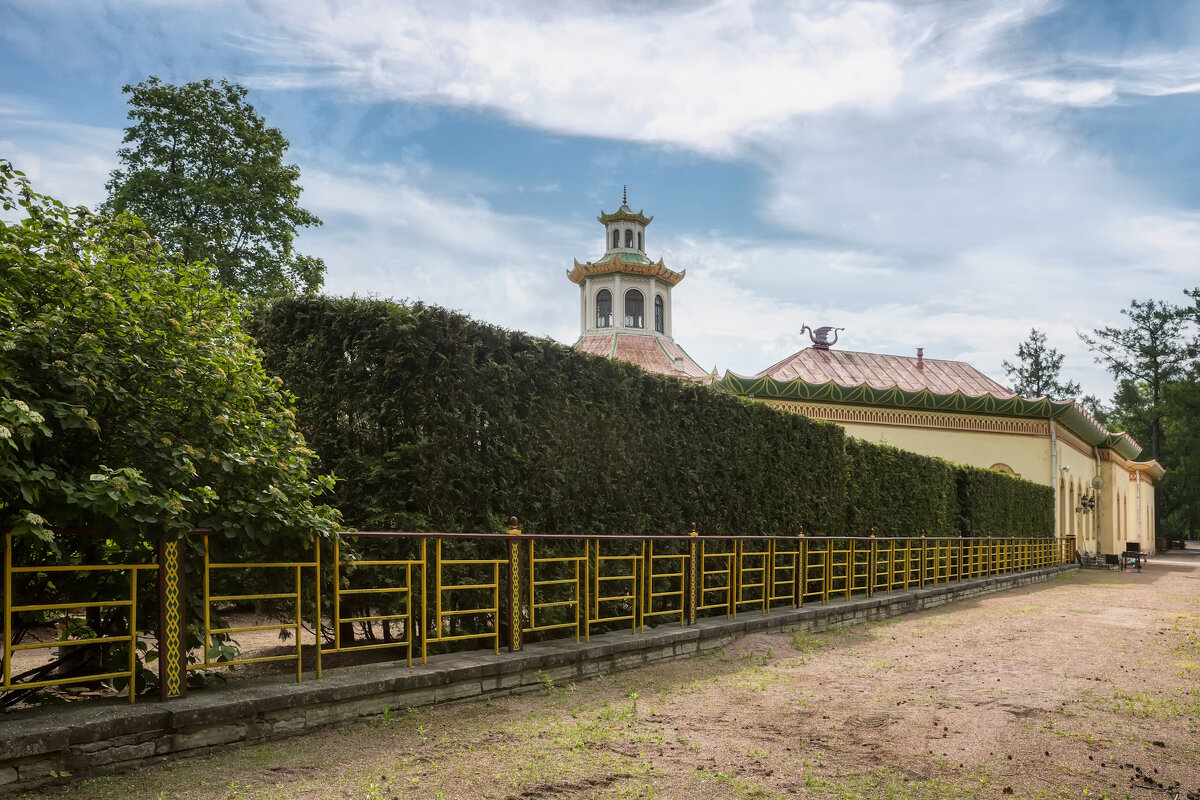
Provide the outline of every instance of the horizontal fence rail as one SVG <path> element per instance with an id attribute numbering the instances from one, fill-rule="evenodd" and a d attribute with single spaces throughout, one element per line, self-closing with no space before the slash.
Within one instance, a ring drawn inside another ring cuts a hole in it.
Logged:
<path id="1" fill-rule="evenodd" d="M 238 544 L 211 531 L 196 531 L 189 540 L 159 541 L 157 563 L 56 564 L 43 557 L 31 564 L 15 564 L 12 535 L 4 535 L 2 692 L 81 683 L 133 682 L 144 668 L 138 637 L 156 642 L 159 695 L 164 699 L 185 695 L 189 673 L 266 662 L 292 662 L 297 682 L 303 680 L 306 647 L 320 679 L 326 658 L 373 650 L 393 649 L 410 667 L 417 656 L 424 664 L 431 653 L 482 647 L 518 652 L 526 641 L 570 637 L 588 640 L 597 632 L 624 630 L 636 635 L 650 625 L 692 625 L 701 617 L 757 613 L 1011 574 L 1075 561 L 1074 538 L 721 536 L 686 535 L 642 536 L 526 535 L 515 527 L 502 534 L 345 532 L 329 541 L 310 541 L 302 558 L 274 560 L 217 554 Z M 41 602 L 22 598 L 35 578 L 57 575 L 84 581 L 100 571 L 120 579 L 107 582 L 114 596 L 103 600 Z M 14 643 L 14 630 L 37 623 L 64 625 L 100 607 L 126 610 L 121 623 L 111 630 L 48 642 Z M 14 656 L 22 652 L 88 646 L 106 651 L 106 659 L 91 659 L 96 668 L 64 674 L 14 673 Z M 278 654 L 242 657 L 234 644 L 238 633 L 278 631 L 287 643 Z M 224 620 L 230 608 L 256 610 L 256 624 L 232 624 Z M 190 617 L 186 605 L 185 566 L 200 576 Z M 147 618 L 159 623 L 154 631 L 143 623 Z"/>

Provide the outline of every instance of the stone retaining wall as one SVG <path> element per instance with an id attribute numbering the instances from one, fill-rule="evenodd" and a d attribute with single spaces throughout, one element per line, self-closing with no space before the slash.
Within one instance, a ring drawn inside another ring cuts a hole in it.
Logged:
<path id="1" fill-rule="evenodd" d="M 639 634 L 612 632 L 593 637 L 592 642 L 556 641 L 530 644 L 519 654 L 476 652 L 432 657 L 428 664 L 409 667 L 397 662 L 326 670 L 323 679 L 284 684 L 280 679 L 239 681 L 166 702 L 96 702 L 25 710 L 0 715 L 0 794 L 48 782 L 113 772 L 181 755 L 200 754 L 241 744 L 294 735 L 310 729 L 379 715 L 386 708 L 399 709 L 532 691 L 548 685 L 573 682 L 657 662 L 686 658 L 722 647 L 746 632 L 765 630 L 825 630 L 932 608 L 955 601 L 1044 581 L 1075 566 L 1056 567 L 874 597 L 762 613 L 742 612 L 736 619 L 706 618 L 687 628 L 664 625 Z"/>

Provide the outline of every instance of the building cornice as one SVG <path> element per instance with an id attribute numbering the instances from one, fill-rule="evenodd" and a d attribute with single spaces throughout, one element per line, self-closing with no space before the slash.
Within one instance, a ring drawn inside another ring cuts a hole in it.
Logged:
<path id="1" fill-rule="evenodd" d="M 611 213 L 606 213 L 602 210 L 600 216 L 597 217 L 598 221 L 606 225 L 612 222 L 623 221 L 627 221 L 636 222 L 644 226 L 648 225 L 653 219 L 653 217 L 647 217 L 642 211 L 634 212 L 627 206 L 623 205 L 618 211 Z"/>
<path id="2" fill-rule="evenodd" d="M 973 432 L 1023 435 L 1049 438 L 1048 425 L 1042 421 L 925 411 L 813 404 L 773 399 L 762 399 L 763 404 L 779 409 L 801 414 L 807 417 L 844 424 L 857 424 Z"/>
<path id="3" fill-rule="evenodd" d="M 567 278 L 577 285 L 589 278 L 613 274 L 623 274 L 650 277 L 661 281 L 673 287 L 685 277 L 686 271 L 676 272 L 666 267 L 662 259 L 655 263 L 642 264 L 623 261 L 615 255 L 611 255 L 601 261 L 582 263 L 575 260 L 573 269 L 567 272 Z"/>

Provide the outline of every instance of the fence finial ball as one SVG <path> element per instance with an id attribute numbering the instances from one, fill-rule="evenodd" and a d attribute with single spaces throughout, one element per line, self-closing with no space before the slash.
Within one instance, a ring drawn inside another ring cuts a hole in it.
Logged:
<path id="1" fill-rule="evenodd" d="M 508 524 L 510 529 L 514 529 L 518 527 L 518 518 L 514 515 L 515 516 L 510 516 L 508 520 Z"/>
<path id="2" fill-rule="evenodd" d="M 691 532 L 695 532 L 697 529 L 697 523 L 695 522 L 691 522 L 690 524 L 690 528 L 689 528 Z"/>

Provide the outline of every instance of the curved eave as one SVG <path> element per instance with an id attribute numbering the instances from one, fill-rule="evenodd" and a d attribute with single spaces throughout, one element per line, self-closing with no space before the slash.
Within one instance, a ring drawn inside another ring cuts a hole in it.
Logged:
<path id="1" fill-rule="evenodd" d="M 1140 453 L 1140 446 L 1125 434 L 1113 435 L 1073 400 L 1055 401 L 1048 398 L 1027 399 L 1016 396 L 1003 398 L 990 394 L 972 396 L 959 391 L 942 395 L 928 390 L 912 392 L 893 387 L 881 389 L 866 384 L 844 386 L 832 381 L 822 384 L 813 384 L 799 379 L 781 382 L 769 377 L 744 377 L 728 371 L 713 385 L 736 394 L 775 399 L 836 404 L 1042 419 L 1055 419 L 1090 445 L 1112 449 L 1127 459 L 1136 459 Z"/>
<path id="2" fill-rule="evenodd" d="M 611 222 L 618 221 L 630 221 L 639 223 L 644 226 L 649 224 L 653 219 L 653 217 L 648 217 L 641 211 L 635 213 L 623 206 L 619 211 L 609 214 L 602 211 L 597 220 L 606 225 Z"/>
<path id="3" fill-rule="evenodd" d="M 1099 446 L 1115 451 L 1128 460 L 1135 460 L 1142 454 L 1142 448 L 1139 443 L 1126 433 L 1113 434 L 1109 433 L 1106 437 L 1106 441 Z"/>
<path id="4" fill-rule="evenodd" d="M 1165 474 L 1165 468 L 1157 461 L 1152 460 L 1144 462 L 1134 462 L 1127 465 L 1130 471 L 1141 473 L 1153 483 L 1158 483 Z"/>
<path id="5" fill-rule="evenodd" d="M 575 259 L 573 268 L 567 272 L 568 279 L 577 284 L 581 284 L 586 278 L 618 273 L 652 277 L 674 287 L 686 276 L 686 271 L 676 272 L 666 267 L 661 258 L 657 263 L 643 264 L 626 262 L 613 255 L 599 262 L 580 263 Z"/>

